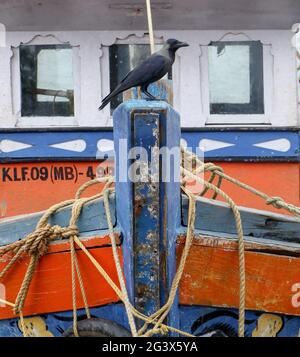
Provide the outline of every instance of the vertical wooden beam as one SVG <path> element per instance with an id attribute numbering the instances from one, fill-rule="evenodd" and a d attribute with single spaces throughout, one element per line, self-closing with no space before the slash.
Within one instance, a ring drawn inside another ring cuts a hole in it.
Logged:
<path id="1" fill-rule="evenodd" d="M 116 157 L 116 198 L 117 220 L 123 235 L 123 246 L 124 268 L 129 295 L 137 308 L 146 315 L 150 315 L 157 310 L 165 303 L 176 268 L 175 255 L 176 231 L 180 223 L 180 194 L 179 171 L 180 160 L 176 159 L 176 149 L 179 153 L 180 131 L 180 124 L 179 115 L 166 102 L 138 100 L 121 104 L 114 113 L 114 138 Z M 173 326 L 178 326 L 178 300 L 177 299 L 167 321 Z M 166 183 L 162 175 L 165 171 L 169 173 Z M 168 170 L 165 170 L 167 164 L 163 159 L 170 158 Z M 165 155 L 159 155 L 161 149 L 165 150 Z M 171 150 L 174 155 L 169 155 Z"/>
<path id="2" fill-rule="evenodd" d="M 131 172 L 132 177 L 136 176 L 133 185 L 133 244 L 135 253 L 134 256 L 134 286 L 135 304 L 138 310 L 146 312 L 149 316 L 160 308 L 159 287 L 161 266 L 159 257 L 160 247 L 160 223 L 159 210 L 160 206 L 159 173 L 159 113 L 134 113 L 133 118 L 133 144 L 137 149 L 132 158 L 135 161 L 135 157 L 139 155 L 140 159 L 133 164 Z M 151 162 L 155 167 L 155 172 L 151 172 Z M 140 165 L 134 166 L 140 161 Z M 141 150 L 145 150 L 144 155 Z"/>

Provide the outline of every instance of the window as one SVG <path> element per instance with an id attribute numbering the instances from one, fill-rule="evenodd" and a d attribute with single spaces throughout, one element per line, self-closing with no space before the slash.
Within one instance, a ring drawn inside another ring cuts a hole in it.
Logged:
<path id="1" fill-rule="evenodd" d="M 261 41 L 220 41 L 218 42 L 211 42 L 208 48 L 209 93 L 210 105 L 210 114 L 264 114 L 264 97 L 263 74 L 263 47 Z"/>
<path id="2" fill-rule="evenodd" d="M 21 116 L 74 116 L 74 94 L 73 71 L 73 50 L 71 46 L 67 45 L 20 45 L 20 52 L 21 91 Z"/>
<path id="3" fill-rule="evenodd" d="M 127 73 L 139 64 L 144 60 L 150 55 L 150 46 L 146 44 L 114 44 L 109 47 L 109 55 L 110 77 L 110 88 L 111 90 L 116 87 L 119 82 L 124 78 Z M 111 110 L 115 109 L 119 104 L 123 102 L 123 93 L 122 93 L 111 100 Z M 156 45 L 157 51 L 162 45 Z M 171 80 L 171 73 L 169 73 L 167 77 Z M 152 93 L 150 84 L 149 88 L 149 92 Z M 152 94 L 158 97 L 158 95 L 154 93 Z"/>

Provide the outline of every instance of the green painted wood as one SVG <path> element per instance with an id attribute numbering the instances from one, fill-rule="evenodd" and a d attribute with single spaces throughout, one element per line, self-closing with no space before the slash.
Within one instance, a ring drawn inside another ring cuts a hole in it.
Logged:
<path id="1" fill-rule="evenodd" d="M 34 230 L 39 220 L 42 216 L 44 212 L 38 212 L 33 214 L 23 215 L 0 220 L 0 246 L 6 245 L 23 238 L 28 234 Z M 84 205 L 80 216 L 78 220 L 78 227 L 81 234 L 88 236 L 91 232 L 95 233 L 97 231 L 103 231 L 108 229 L 103 201 L 100 197 L 99 199 L 95 200 Z M 68 206 L 59 210 L 50 218 L 49 223 L 52 225 L 59 225 L 63 227 L 68 226 L 71 215 L 71 206 Z M 110 205 L 113 224 L 116 225 L 115 204 L 115 196 L 110 194 Z"/>
<path id="2" fill-rule="evenodd" d="M 269 240 L 291 242 L 300 242 L 300 220 L 295 217 L 249 208 L 239 207 L 245 236 L 256 238 L 261 238 Z M 196 212 L 195 229 L 203 231 L 213 232 L 217 235 L 231 234 L 236 235 L 236 228 L 234 216 L 227 204 L 219 201 L 203 198 L 199 198 L 196 204 Z M 187 226 L 188 200 L 186 196 L 182 194 L 182 218 L 183 226 Z"/>

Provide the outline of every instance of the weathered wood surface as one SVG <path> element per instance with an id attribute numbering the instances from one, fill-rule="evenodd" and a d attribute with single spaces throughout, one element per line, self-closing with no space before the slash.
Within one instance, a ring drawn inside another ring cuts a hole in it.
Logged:
<path id="1" fill-rule="evenodd" d="M 71 259 L 68 244 L 63 242 L 51 245 L 49 254 L 47 254 L 41 259 L 34 276 L 30 287 L 23 312 L 25 316 L 52 312 L 72 310 L 72 302 Z M 78 249 L 77 256 L 80 269 L 87 295 L 88 305 L 92 307 L 103 305 L 115 302 L 119 300 L 114 291 L 108 284 L 88 259 L 84 252 Z M 104 245 L 109 239 L 108 234 L 104 236 L 83 241 L 85 245 L 93 256 L 102 266 L 118 286 L 118 280 L 112 253 L 112 248 Z M 5 288 L 5 298 L 7 301 L 14 302 L 16 297 L 29 262 L 28 258 L 25 258 L 12 268 L 1 282 Z M 11 307 L 0 305 L 0 320 L 15 317 Z M 79 286 L 77 282 L 77 308 L 84 308 Z M 6 262 L 1 261 L 0 264 L 0 272 L 5 266 Z M 121 247 L 117 248 L 122 261 L 122 254 Z"/>
<path id="2" fill-rule="evenodd" d="M 260 238 L 277 241 L 294 242 L 300 242 L 300 220 L 295 217 L 265 211 L 242 207 L 239 207 L 244 231 L 244 235 L 254 238 Z M 230 207 L 226 204 L 219 201 L 203 198 L 198 198 L 196 205 L 196 213 L 195 228 L 203 232 L 212 232 L 213 235 L 223 234 L 236 235 L 236 228 L 234 216 Z M 183 225 L 187 226 L 188 202 L 187 196 L 182 195 L 182 217 Z"/>
<path id="3" fill-rule="evenodd" d="M 294 257 L 300 257 L 300 243 L 288 243 L 281 241 L 271 241 L 263 239 L 256 240 L 251 237 L 245 237 L 244 242 L 245 250 L 278 255 L 284 255 Z M 202 234 L 198 232 L 200 231 L 195 231 L 193 243 L 195 245 L 204 246 L 208 246 L 216 248 L 229 249 L 237 249 L 238 243 L 237 239 L 228 239 L 228 236 L 224 235 L 218 234 L 218 237 Z M 177 244 L 183 244 L 185 241 L 186 233 L 179 233 L 177 240 Z"/>
<path id="4" fill-rule="evenodd" d="M 179 295 L 180 303 L 184 305 L 201 305 L 239 308 L 239 271 L 237 242 L 218 238 L 197 236 L 192 244 L 180 284 Z M 246 275 L 246 309 L 255 310 L 300 316 L 300 305 L 299 292 L 296 288 L 300 281 L 300 258 L 290 256 L 288 252 L 276 252 L 279 254 L 272 254 L 263 251 L 268 247 L 262 245 L 247 242 L 245 249 Z M 182 252 L 184 237 L 182 236 L 178 239 L 177 256 L 177 263 Z"/>
<path id="5" fill-rule="evenodd" d="M 150 93 L 155 97 L 167 102 L 168 103 L 172 105 L 173 103 L 173 91 L 172 80 L 171 80 L 167 78 L 164 78 L 154 83 L 151 83 L 148 88 L 149 93 Z M 133 88 L 128 90 L 123 93 L 123 101 L 132 100 L 141 98 L 142 99 L 146 99 L 147 101 L 148 97 L 143 93 L 142 93 L 139 87 L 135 87 Z"/>
<path id="6" fill-rule="evenodd" d="M 180 184 L 170 163 L 170 177 L 163 182 L 164 177 L 159 174 L 159 182 L 155 180 L 166 163 L 162 156 L 158 157 L 155 151 L 151 153 L 152 148 L 164 148 L 171 149 L 178 146 L 180 141 L 180 124 L 179 115 L 166 103 L 162 101 L 152 101 L 140 100 L 123 103 L 114 113 L 114 135 L 116 155 L 116 202 L 118 225 L 122 229 L 123 245 L 124 272 L 129 296 L 139 310 L 147 315 L 151 314 L 166 302 L 169 294 L 169 289 L 175 273 L 176 243 L 177 229 L 180 224 Z M 127 150 L 133 159 L 132 150 L 134 146 L 142 147 L 151 157 L 151 166 L 143 154 L 139 160 L 123 160 Z M 179 315 L 178 306 L 175 302 L 168 316 L 168 324 L 175 327 L 179 327 Z M 123 149 L 119 144 L 121 139 L 127 139 L 128 148 Z M 128 172 L 135 173 L 135 183 L 130 179 L 126 179 Z M 143 182 L 146 175 L 150 176 L 150 182 Z"/>
<path id="7" fill-rule="evenodd" d="M 39 220 L 42 216 L 44 212 L 40 212 L 32 214 L 18 216 L 0 220 L 0 245 L 6 245 L 15 241 L 21 239 L 34 230 Z M 100 198 L 84 205 L 80 216 L 78 220 L 78 227 L 81 235 L 94 235 L 98 232 L 99 234 L 108 228 L 105 213 L 103 202 L 103 199 Z M 68 206 L 59 210 L 49 219 L 49 223 L 53 225 L 59 225 L 63 227 L 68 226 L 71 215 L 72 206 Z M 115 195 L 110 195 L 110 204 L 112 220 L 114 225 L 116 224 L 115 207 Z"/>

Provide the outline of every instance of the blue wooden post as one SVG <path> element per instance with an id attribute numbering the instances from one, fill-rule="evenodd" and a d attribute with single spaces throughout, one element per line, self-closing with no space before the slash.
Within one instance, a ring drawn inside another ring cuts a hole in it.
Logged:
<path id="1" fill-rule="evenodd" d="M 123 235 L 123 250 L 125 275 L 130 298 L 140 312 L 150 315 L 160 308 L 167 299 L 169 290 L 176 269 L 176 258 L 175 253 L 177 229 L 180 224 L 180 196 L 179 165 L 180 121 L 179 116 L 169 104 L 159 101 L 133 100 L 121 104 L 114 113 L 114 141 L 116 156 L 116 198 L 117 220 Z M 169 317 L 168 323 L 177 327 L 179 323 L 178 308 L 178 301 L 176 301 Z M 161 156 L 159 150 L 165 150 Z M 169 162 L 169 170 L 166 169 Z M 171 157 L 170 161 L 166 160 Z"/>

